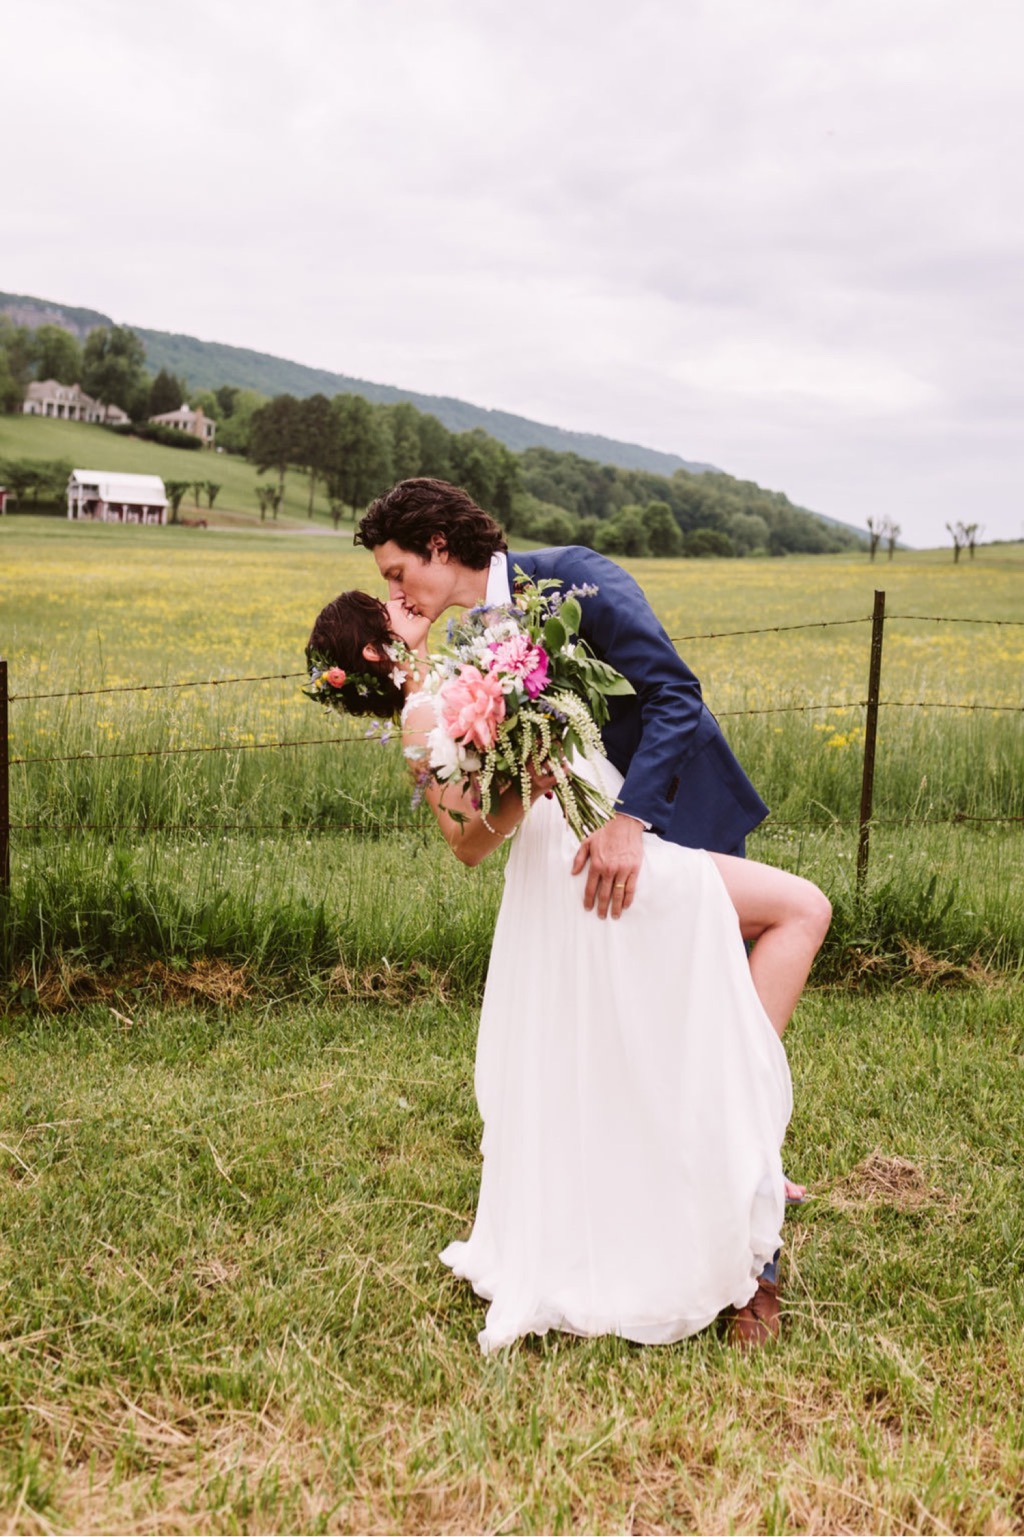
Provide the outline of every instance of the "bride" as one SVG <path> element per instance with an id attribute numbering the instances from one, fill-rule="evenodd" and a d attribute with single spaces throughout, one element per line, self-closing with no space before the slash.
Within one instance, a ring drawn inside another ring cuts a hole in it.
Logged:
<path id="1" fill-rule="evenodd" d="M 486 817 L 456 787 L 428 783 L 424 796 L 459 861 L 473 867 L 511 838 L 480 1023 L 474 1084 L 483 1126 L 480 1198 L 471 1235 L 448 1245 L 440 1258 L 490 1303 L 480 1344 L 486 1352 L 552 1328 L 586 1336 L 613 1334 L 645 1344 L 676 1342 L 726 1315 L 732 1341 L 742 1347 L 778 1336 L 775 1284 L 762 1274 L 779 1250 L 787 1190 L 780 1151 L 791 1109 L 791 1082 L 780 1037 L 828 924 L 828 902 L 810 882 L 752 861 L 690 849 L 644 833 L 644 878 L 631 905 L 616 922 L 603 922 L 583 907 L 573 870 L 578 848 L 543 775 L 534 775 L 528 814 L 518 787 L 506 791 Z M 349 591 L 320 612 L 306 654 L 345 670 L 341 702 L 353 714 L 401 717 L 404 748 L 414 757 L 437 722 L 435 698 L 419 690 L 429 620 L 404 605 Z M 606 758 L 575 768 L 596 778 L 614 799 L 622 778 Z M 403 676 L 387 653 L 397 636 L 416 659 Z M 764 939 L 775 965 L 755 964 Z M 749 961 L 743 936 L 758 935 Z"/>

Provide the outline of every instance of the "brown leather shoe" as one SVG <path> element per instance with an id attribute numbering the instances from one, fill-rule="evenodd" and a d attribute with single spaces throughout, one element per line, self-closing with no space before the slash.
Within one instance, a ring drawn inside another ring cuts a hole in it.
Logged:
<path id="1" fill-rule="evenodd" d="M 729 1343 L 742 1350 L 758 1348 L 779 1338 L 781 1327 L 781 1305 L 776 1284 L 762 1276 L 758 1279 L 756 1291 L 745 1306 L 731 1310 L 728 1316 L 728 1335 Z"/>

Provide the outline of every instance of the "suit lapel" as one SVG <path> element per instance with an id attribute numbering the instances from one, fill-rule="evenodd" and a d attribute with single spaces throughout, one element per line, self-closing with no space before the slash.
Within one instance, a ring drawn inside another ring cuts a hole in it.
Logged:
<path id="1" fill-rule="evenodd" d="M 516 589 L 515 567 L 520 567 L 528 577 L 534 576 L 536 563 L 529 554 L 509 552 L 507 556 L 509 589 L 514 597 Z"/>

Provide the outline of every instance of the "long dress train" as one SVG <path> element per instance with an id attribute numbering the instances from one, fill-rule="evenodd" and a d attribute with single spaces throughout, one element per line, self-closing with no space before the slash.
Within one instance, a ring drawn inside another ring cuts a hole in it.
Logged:
<path id="1" fill-rule="evenodd" d="M 576 846 L 555 801 L 541 800 L 530 810 L 511 848 L 489 967 L 478 1040 L 475 1085 L 483 1124 L 483 1163 L 478 1209 L 470 1238 L 449 1244 L 440 1258 L 490 1303 L 479 1342 L 485 1352 L 549 1327 L 581 1335 L 615 1334 L 642 1343 L 672 1342 L 706 1327 L 724 1307 L 748 1302 L 764 1264 L 779 1246 L 785 1195 L 780 1150 L 791 1109 L 791 1084 L 784 1050 L 755 993 L 737 918 L 712 858 L 644 834 L 644 859 L 634 903 L 619 920 L 601 920 L 582 908 L 583 878 L 569 874 Z M 604 761 L 598 769 L 613 796 L 622 780 Z"/>

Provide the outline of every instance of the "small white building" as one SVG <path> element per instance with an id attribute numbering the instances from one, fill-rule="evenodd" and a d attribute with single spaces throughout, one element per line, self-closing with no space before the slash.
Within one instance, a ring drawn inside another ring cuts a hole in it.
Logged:
<path id="1" fill-rule="evenodd" d="M 110 522 L 163 524 L 167 521 L 168 500 L 162 479 L 155 475 L 126 474 L 121 472 L 75 469 L 69 478 L 67 490 L 67 515 L 69 519 L 85 519 Z"/>
<path id="2" fill-rule="evenodd" d="M 201 439 L 206 447 L 213 447 L 216 430 L 216 422 L 206 417 L 201 407 L 192 410 L 187 403 L 177 410 L 150 417 L 150 422 L 173 428 Z"/>
<path id="3" fill-rule="evenodd" d="M 50 379 L 31 383 L 27 387 L 23 403 L 23 414 L 36 415 L 59 419 L 111 425 L 124 425 L 130 422 L 130 416 L 116 405 L 105 405 L 86 394 L 78 383 L 66 385 Z"/>

